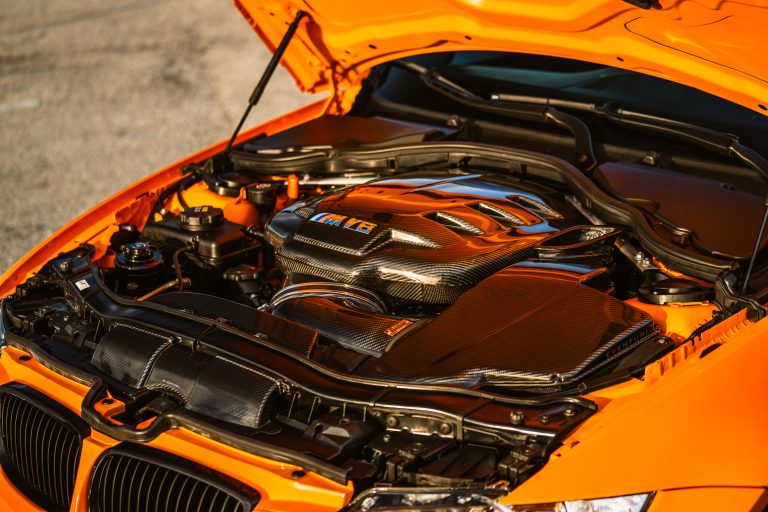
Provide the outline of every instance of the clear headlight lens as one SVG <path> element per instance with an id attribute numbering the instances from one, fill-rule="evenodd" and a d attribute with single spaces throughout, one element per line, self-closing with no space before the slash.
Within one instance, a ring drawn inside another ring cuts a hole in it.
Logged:
<path id="1" fill-rule="evenodd" d="M 507 492 L 492 489 L 466 490 L 443 488 L 375 488 L 360 494 L 343 512 L 644 512 L 650 504 L 653 497 L 653 493 L 631 495 L 615 497 L 545 503 L 529 505 L 502 505 L 496 502 Z"/>
<path id="2" fill-rule="evenodd" d="M 511 512 L 642 512 L 646 510 L 653 497 L 652 493 L 629 495 L 616 497 L 546 503 L 531 505 L 517 505 L 508 507 Z"/>

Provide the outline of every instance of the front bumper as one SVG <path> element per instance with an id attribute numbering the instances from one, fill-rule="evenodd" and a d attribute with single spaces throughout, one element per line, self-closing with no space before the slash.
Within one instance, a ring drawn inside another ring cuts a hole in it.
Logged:
<path id="1" fill-rule="evenodd" d="M 175 429 L 162 434 L 147 445 L 197 463 L 241 482 L 257 490 L 261 497 L 254 511 L 330 511 L 342 509 L 351 499 L 353 491 L 351 484 L 342 485 L 293 465 L 285 464 L 246 453 L 185 429 Z M 768 504 L 768 492 L 762 487 L 732 487 L 705 487 L 657 491 L 654 499 L 646 512 L 663 512 L 685 510 L 708 511 L 712 510 L 747 511 L 763 511 Z M 13 347 L 5 347 L 0 354 L 0 385 L 10 382 L 19 382 L 44 393 L 78 414 L 88 388 L 63 377 L 44 366 L 24 352 Z M 97 460 L 106 451 L 121 443 L 92 429 L 90 436 L 84 437 L 70 512 L 87 512 L 90 476 Z M 0 509 L 19 512 L 43 510 L 14 485 L 0 467 Z"/>
<path id="2" fill-rule="evenodd" d="M 276 512 L 298 510 L 322 512 L 338 510 L 351 500 L 352 486 L 337 483 L 293 465 L 277 462 L 243 452 L 185 429 L 175 429 L 162 434 L 147 445 L 193 462 L 247 485 L 258 491 L 260 499 L 255 510 Z M 21 350 L 6 346 L 0 353 L 0 385 L 10 382 L 18 382 L 44 393 L 77 414 L 88 388 L 58 375 Z M 87 512 L 89 483 L 94 464 L 104 452 L 121 443 L 92 429 L 90 436 L 84 438 L 75 482 L 74 495 L 70 512 Z M 11 483 L 5 473 L 0 473 L 0 509 L 17 512 L 42 510 Z"/>

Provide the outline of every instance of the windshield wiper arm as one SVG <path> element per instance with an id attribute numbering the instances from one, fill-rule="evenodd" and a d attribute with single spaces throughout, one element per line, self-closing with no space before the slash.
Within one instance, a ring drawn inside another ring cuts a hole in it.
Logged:
<path id="1" fill-rule="evenodd" d="M 577 117 L 562 111 L 551 105 L 524 103 L 514 104 L 486 99 L 447 78 L 434 70 L 409 61 L 399 60 L 392 63 L 397 66 L 417 74 L 425 85 L 432 90 L 457 102 L 466 106 L 486 112 L 536 122 L 542 122 L 555 125 L 570 132 L 574 138 L 577 153 L 576 160 L 577 165 L 584 171 L 591 171 L 598 164 L 594 152 L 591 134 L 586 124 Z"/>
<path id="2" fill-rule="evenodd" d="M 720 131 L 673 119 L 632 111 L 617 107 L 609 102 L 601 105 L 594 103 L 545 97 L 507 94 L 492 94 L 491 99 L 501 104 L 518 104 L 548 106 L 584 111 L 619 124 L 667 134 L 726 156 L 735 157 L 757 172 L 768 182 L 768 160 L 756 151 L 740 143 L 738 136 Z"/>

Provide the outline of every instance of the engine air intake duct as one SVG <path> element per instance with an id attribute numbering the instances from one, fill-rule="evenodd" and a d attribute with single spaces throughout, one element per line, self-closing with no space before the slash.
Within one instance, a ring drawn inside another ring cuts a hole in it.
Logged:
<path id="1" fill-rule="evenodd" d="M 97 368 L 113 378 L 135 389 L 147 389 L 173 396 L 188 410 L 224 421 L 252 428 L 259 427 L 271 418 L 273 407 L 279 395 L 279 387 L 277 379 L 223 357 L 194 353 L 187 347 L 174 343 L 170 339 L 127 325 L 116 325 L 101 340 L 91 362 Z"/>

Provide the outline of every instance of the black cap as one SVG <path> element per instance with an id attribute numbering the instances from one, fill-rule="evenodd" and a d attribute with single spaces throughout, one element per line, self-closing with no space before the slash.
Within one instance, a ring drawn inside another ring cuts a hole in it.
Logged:
<path id="1" fill-rule="evenodd" d="M 138 241 L 122 245 L 119 252 L 116 256 L 115 263 L 117 267 L 125 269 L 145 269 L 152 268 L 162 265 L 163 261 L 162 255 L 154 244 L 142 241 Z"/>
<path id="2" fill-rule="evenodd" d="M 179 216 L 181 224 L 183 228 L 191 231 L 206 230 L 220 225 L 224 222 L 224 217 L 222 209 L 210 206 L 201 206 L 185 209 Z"/>
<path id="3" fill-rule="evenodd" d="M 250 186 L 246 189 L 246 196 L 247 200 L 259 206 L 267 206 L 272 207 L 275 201 L 275 196 L 274 191 L 275 187 L 273 183 L 267 182 L 260 182 L 262 183 L 257 183 Z"/>

